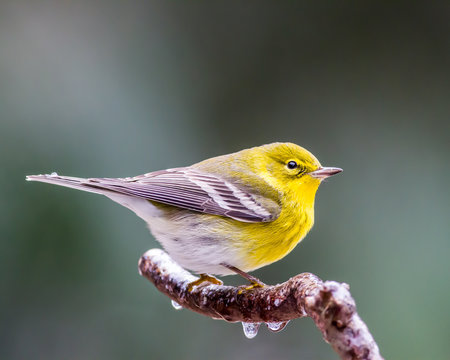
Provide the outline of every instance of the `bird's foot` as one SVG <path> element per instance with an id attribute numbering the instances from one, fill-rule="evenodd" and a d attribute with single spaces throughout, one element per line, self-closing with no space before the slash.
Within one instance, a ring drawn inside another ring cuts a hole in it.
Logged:
<path id="1" fill-rule="evenodd" d="M 233 266 L 225 263 L 220 264 L 227 268 L 240 275 L 246 279 L 250 282 L 250 285 L 246 286 L 239 290 L 239 294 L 240 294 L 245 291 L 251 290 L 255 288 L 265 287 L 267 285 L 257 278 Z"/>
<path id="2" fill-rule="evenodd" d="M 247 286 L 243 285 L 239 288 L 238 294 L 242 294 L 243 292 L 252 290 L 256 288 L 262 288 L 266 286 L 267 285 L 259 280 L 260 279 L 254 278 L 255 281 L 251 281 L 251 284 Z"/>
<path id="3" fill-rule="evenodd" d="M 207 282 L 212 284 L 219 285 L 223 285 L 223 282 L 215 277 L 207 274 L 200 274 L 200 278 L 188 284 L 188 291 L 191 292 L 195 286 L 198 286 L 202 284 Z"/>

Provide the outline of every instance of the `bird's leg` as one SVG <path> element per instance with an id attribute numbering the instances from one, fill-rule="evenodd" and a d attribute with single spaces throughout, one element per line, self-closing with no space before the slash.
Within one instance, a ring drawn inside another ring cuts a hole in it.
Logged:
<path id="1" fill-rule="evenodd" d="M 221 263 L 221 265 L 236 273 L 240 275 L 249 281 L 251 284 L 243 289 L 244 290 L 250 290 L 254 288 L 266 286 L 267 285 L 257 278 L 233 266 L 225 263 Z"/>
<path id="2" fill-rule="evenodd" d="M 206 282 L 207 282 L 218 285 L 223 285 L 223 282 L 215 277 L 207 274 L 200 274 L 200 278 L 188 284 L 188 291 L 191 292 L 195 286 L 198 286 Z"/>

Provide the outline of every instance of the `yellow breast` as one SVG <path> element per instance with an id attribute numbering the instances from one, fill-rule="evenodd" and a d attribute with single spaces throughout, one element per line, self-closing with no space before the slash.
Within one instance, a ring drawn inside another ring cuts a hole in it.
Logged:
<path id="1" fill-rule="evenodd" d="M 247 268 L 242 270 L 247 271 L 251 271 L 279 260 L 288 254 L 306 235 L 312 227 L 314 223 L 314 199 L 319 183 L 315 181 L 306 181 L 301 187 L 285 193 L 283 198 L 282 209 L 280 215 L 275 221 L 267 223 L 260 223 L 246 224 L 242 229 L 242 237 L 240 236 L 242 251 L 246 252 Z"/>

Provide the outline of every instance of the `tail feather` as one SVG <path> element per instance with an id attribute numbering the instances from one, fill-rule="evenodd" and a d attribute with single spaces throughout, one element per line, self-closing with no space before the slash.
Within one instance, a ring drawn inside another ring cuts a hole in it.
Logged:
<path id="1" fill-rule="evenodd" d="M 147 221 L 153 215 L 157 212 L 156 208 L 148 201 L 146 199 L 121 193 L 120 191 L 111 190 L 107 188 L 103 188 L 101 183 L 92 179 L 74 177 L 64 176 L 60 176 L 55 173 L 50 174 L 36 175 L 25 176 L 27 181 L 35 181 L 58 185 L 75 189 L 94 193 L 104 195 L 116 202 L 128 208 L 137 214 L 138 216 Z M 101 179 L 105 181 L 109 179 Z"/>
<path id="2" fill-rule="evenodd" d="M 50 174 L 32 175 L 26 176 L 26 181 L 35 181 L 47 183 L 72 188 L 79 190 L 100 194 L 109 196 L 113 192 L 109 190 L 91 186 L 89 183 L 89 179 L 83 178 L 65 176 L 61 176 L 55 173 Z"/>

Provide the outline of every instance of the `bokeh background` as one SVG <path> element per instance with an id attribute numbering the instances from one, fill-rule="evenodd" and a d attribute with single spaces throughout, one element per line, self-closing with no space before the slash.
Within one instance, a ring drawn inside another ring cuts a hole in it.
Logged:
<path id="1" fill-rule="evenodd" d="M 99 196 L 43 184 L 25 182 L 25 174 L 56 172 L 67 175 L 123 177 L 165 168 L 187 165 L 209 157 L 275 141 L 293 141 L 311 150 L 325 165 L 342 167 L 345 171 L 320 187 L 316 203 L 316 228 L 286 259 L 254 273 L 268 283 L 279 283 L 298 273 L 310 271 L 323 278 L 349 283 L 360 313 L 376 339 L 384 356 L 390 359 L 449 359 L 450 237 L 449 219 L 450 13 L 448 2 L 403 2 L 379 4 L 375 2 L 302 2 L 36 1 L 0 1 L 0 283 L 0 359 L 337 359 L 310 319 L 293 320 L 283 332 L 274 335 L 263 328 L 254 340 L 245 339 L 240 325 L 214 321 L 188 311 L 175 311 L 168 300 L 137 274 L 137 258 L 148 249 L 157 246 L 141 220 L 125 208 Z M 224 281 L 234 284 L 240 280 L 229 276 Z"/>

